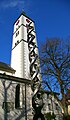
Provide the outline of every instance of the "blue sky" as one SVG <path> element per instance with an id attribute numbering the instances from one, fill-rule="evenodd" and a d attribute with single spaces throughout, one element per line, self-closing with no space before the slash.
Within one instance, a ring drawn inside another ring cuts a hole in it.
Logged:
<path id="1" fill-rule="evenodd" d="M 0 3 L 0 35 L 0 61 L 7 62 L 5 63 L 10 63 L 11 50 L 12 40 L 13 24 L 14 22 L 18 17 L 21 13 L 22 10 L 24 10 L 28 16 L 34 20 L 35 22 L 36 31 L 37 35 L 38 46 L 40 47 L 41 43 L 45 41 L 47 37 L 58 37 L 66 39 L 69 35 L 70 37 L 70 0 L 1 0 Z"/>

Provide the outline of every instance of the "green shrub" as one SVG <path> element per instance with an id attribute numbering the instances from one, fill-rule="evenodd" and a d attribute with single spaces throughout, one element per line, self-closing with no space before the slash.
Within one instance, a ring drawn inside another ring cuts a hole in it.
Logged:
<path id="1" fill-rule="evenodd" d="M 53 113 L 51 115 L 50 111 L 49 113 L 45 114 L 45 118 L 47 118 L 47 120 L 53 120 L 54 119 L 55 120 L 56 115 Z"/>
<path id="2" fill-rule="evenodd" d="M 70 120 L 70 115 L 63 115 L 63 120 Z"/>

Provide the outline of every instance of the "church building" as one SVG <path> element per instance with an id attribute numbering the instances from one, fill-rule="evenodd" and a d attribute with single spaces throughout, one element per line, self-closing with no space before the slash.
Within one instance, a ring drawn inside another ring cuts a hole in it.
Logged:
<path id="1" fill-rule="evenodd" d="M 11 56 L 11 64 L 9 65 L 5 63 L 1 62 L 0 63 L 0 120 L 33 120 L 33 116 L 32 111 L 33 113 L 32 106 L 32 95 L 31 84 L 30 67 L 31 64 L 29 60 L 29 54 L 28 41 L 27 37 L 28 37 L 27 33 L 28 35 L 27 27 L 29 23 L 31 23 L 33 28 L 33 32 L 31 33 L 35 36 L 34 37 L 35 46 L 37 46 L 36 34 L 35 30 L 34 21 L 30 18 L 23 12 L 22 12 L 18 18 L 14 23 L 14 27 L 13 34 Z M 45 114 L 46 114 L 48 110 L 49 113 L 49 108 L 52 113 L 52 109 L 51 105 L 50 107 L 51 102 L 48 104 L 47 101 L 47 93 L 45 92 L 44 96 L 43 94 L 44 100 L 44 108 L 42 109 L 42 113 Z M 38 54 L 38 46 L 35 50 L 36 54 Z M 61 110 L 60 111 L 60 112 L 58 111 L 57 115 L 59 112 L 61 115 Z M 53 96 L 52 101 L 54 101 L 54 97 Z M 58 104 L 60 108 L 60 110 L 61 108 L 59 104 Z M 50 97 L 50 102 L 51 100 L 51 98 Z M 58 103 L 57 100 L 56 103 Z M 52 107 L 53 105 L 54 105 L 53 103 Z"/>
<path id="2" fill-rule="evenodd" d="M 31 84 L 31 80 L 29 66 L 30 65 L 29 58 L 28 42 L 27 39 L 27 24 L 30 22 L 32 22 L 33 27 L 34 25 L 34 21 L 27 16 L 26 15 L 24 12 L 22 12 L 18 19 L 14 22 L 14 26 L 13 37 L 12 43 L 11 60 L 11 65 L 7 65 L 6 63 L 0 62 L 0 98 L 1 96 L 0 103 L 0 120 L 31 120 L 33 115 L 32 114 L 32 95 Z M 34 34 L 36 34 L 35 31 L 34 29 Z M 36 37 L 35 40 L 36 42 Z"/>

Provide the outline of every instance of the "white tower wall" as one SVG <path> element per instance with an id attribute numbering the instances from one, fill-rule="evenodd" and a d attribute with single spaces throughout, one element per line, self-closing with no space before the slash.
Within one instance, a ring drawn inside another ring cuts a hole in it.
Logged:
<path id="1" fill-rule="evenodd" d="M 29 52 L 27 38 L 27 33 L 28 35 L 27 30 L 27 23 L 28 25 L 31 21 L 32 22 L 31 24 L 34 28 L 33 32 L 32 33 L 35 37 L 33 41 L 35 41 L 35 42 L 37 46 L 36 34 L 34 25 L 34 21 L 33 21 L 28 17 L 24 14 L 21 14 L 19 18 L 18 18 L 14 24 L 13 38 L 12 43 L 12 47 L 11 62 L 11 67 L 16 70 L 15 75 L 17 77 L 29 79 L 31 79 L 30 76 L 30 67 L 29 56 Z M 38 48 L 35 49 L 37 53 L 38 55 Z"/>
<path id="2" fill-rule="evenodd" d="M 11 67 L 15 69 L 16 70 L 15 75 L 16 76 L 18 77 L 30 79 L 30 69 L 29 71 L 30 67 L 29 58 L 29 53 L 27 39 L 27 29 L 26 24 L 27 26 L 28 22 L 27 20 L 31 21 L 32 20 L 27 17 L 26 16 L 26 15 L 21 14 L 20 16 L 14 24 L 13 40 L 12 46 L 12 50 L 11 63 Z M 34 26 L 33 20 L 32 22 L 33 26 Z M 36 37 L 35 40 L 36 42 Z M 35 32 L 34 33 L 35 35 Z"/>

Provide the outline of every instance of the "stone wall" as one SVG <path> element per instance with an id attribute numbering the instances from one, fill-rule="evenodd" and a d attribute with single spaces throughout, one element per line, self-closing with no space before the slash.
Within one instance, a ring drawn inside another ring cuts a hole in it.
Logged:
<path id="1" fill-rule="evenodd" d="M 56 120 L 62 120 L 62 109 L 59 103 L 54 95 L 53 93 L 53 95 L 47 92 L 48 93 L 44 93 L 43 96 L 43 101 L 44 105 L 42 111 L 42 112 L 44 115 L 50 112 L 52 114 L 53 112 L 56 116 Z"/>
<path id="2" fill-rule="evenodd" d="M 31 96 L 31 86 L 28 84 L 26 84 L 18 82 L 14 82 L 9 80 L 9 81 L 2 79 L 0 79 L 0 120 L 31 120 L 32 118 L 32 107 L 31 102 L 32 104 L 31 99 L 32 101 Z M 19 87 L 18 88 L 15 86 L 20 86 L 20 90 Z M 15 98 L 17 95 L 17 101 Z M 19 105 L 17 104 L 18 102 L 19 104 Z M 15 105 L 16 103 L 16 107 Z"/>

